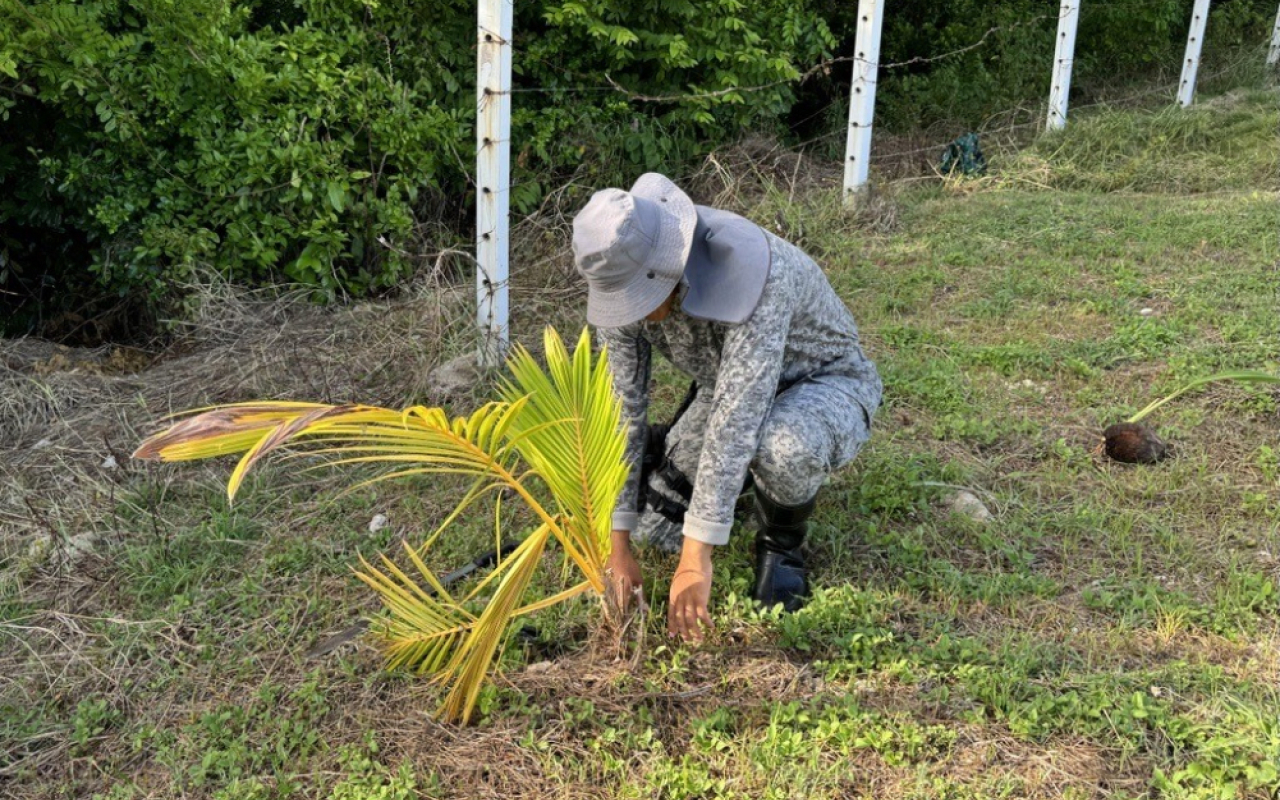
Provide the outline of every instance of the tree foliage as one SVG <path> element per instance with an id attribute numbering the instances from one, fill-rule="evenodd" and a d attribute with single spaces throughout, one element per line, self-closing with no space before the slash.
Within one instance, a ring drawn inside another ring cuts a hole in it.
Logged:
<path id="1" fill-rule="evenodd" d="M 0 332 L 58 331 L 57 315 L 89 314 L 74 306 L 105 292 L 119 317 L 172 302 L 174 287 L 209 269 L 238 282 L 287 281 L 315 287 L 319 295 L 374 292 L 404 280 L 427 252 L 467 236 L 472 223 L 475 92 L 476 0 L 0 0 Z M 693 157 L 756 128 L 787 134 L 786 123 L 804 117 L 841 130 L 849 66 L 840 64 L 800 87 L 790 80 L 827 58 L 852 52 L 856 4 L 829 0 L 539 0 L 516 4 L 512 203 L 517 212 L 534 209 L 551 183 L 575 172 L 583 185 L 621 184 L 647 168 L 675 172 Z M 979 121 L 988 113 L 1039 100 L 1046 91 L 1057 0 L 904 0 L 889 4 L 882 58 L 891 62 L 939 56 L 983 40 L 981 47 L 882 74 L 877 113 L 882 129 L 909 128 L 941 119 Z M 1076 87 L 1122 72 L 1176 64 L 1192 0 L 1085 4 L 1078 47 Z M 1224 0 L 1215 4 L 1208 42 L 1262 41 L 1275 9 L 1261 0 Z"/>
<path id="2" fill-rule="evenodd" d="M 413 252 L 467 226 L 474 147 L 475 0 L 424 3 L 405 0 L 101 0 L 94 2 L 4 0 L 0 19 L 0 285 L 24 298 L 47 301 L 85 280 L 85 267 L 102 287 L 155 301 L 205 267 L 240 281 L 285 280 L 334 291 L 364 292 L 397 283 L 414 267 Z M 588 160 L 592 177 L 607 181 L 687 157 L 724 130 L 756 125 L 786 110 L 793 90 L 785 83 L 748 97 L 733 93 L 690 105 L 634 103 L 606 81 L 648 93 L 685 92 L 784 81 L 826 53 L 833 39 L 803 2 L 725 0 L 618 4 L 574 1 L 519 4 L 517 84 L 550 91 L 519 94 L 514 121 L 516 161 L 512 202 L 519 211 L 539 201 L 547 171 L 573 169 Z"/>

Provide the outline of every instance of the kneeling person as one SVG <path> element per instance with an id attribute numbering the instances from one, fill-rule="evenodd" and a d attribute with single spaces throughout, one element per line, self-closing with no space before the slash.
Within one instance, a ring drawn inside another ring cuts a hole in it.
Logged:
<path id="1" fill-rule="evenodd" d="M 855 322 L 817 264 L 798 248 L 736 214 L 696 205 L 661 174 L 643 175 L 628 192 L 612 188 L 597 192 L 574 220 L 573 246 L 576 266 L 589 285 L 587 316 L 609 348 L 609 360 L 629 430 L 627 457 L 633 466 L 613 519 L 613 549 L 609 567 L 624 598 L 642 579 L 629 545 L 633 537 L 682 551 L 669 596 L 668 627 L 672 634 L 696 641 L 708 616 L 714 546 L 728 543 L 736 500 L 749 473 L 753 481 L 757 516 L 755 598 L 766 605 L 781 603 L 788 612 L 801 606 L 809 590 L 801 547 L 818 490 L 828 475 L 851 460 L 868 438 L 872 417 L 881 402 L 882 385 L 874 365 L 861 350 Z M 662 443 L 649 435 L 647 419 L 653 349 L 696 382 L 696 394 Z M 662 464 L 641 488 L 641 468 L 647 444 L 664 448 L 657 458 Z"/>

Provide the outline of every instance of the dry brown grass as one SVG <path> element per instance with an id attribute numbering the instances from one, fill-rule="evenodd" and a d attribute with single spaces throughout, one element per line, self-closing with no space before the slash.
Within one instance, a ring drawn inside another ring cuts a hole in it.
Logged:
<path id="1" fill-rule="evenodd" d="M 40 535 L 58 540 L 92 533 L 119 485 L 139 468 L 127 458 L 145 432 L 155 428 L 164 416 L 196 407 L 256 399 L 296 398 L 322 402 L 353 400 L 389 405 L 439 400 L 431 396 L 430 371 L 465 341 L 469 292 L 449 287 L 410 289 L 401 298 L 325 309 L 308 302 L 304 292 L 277 290 L 250 291 L 221 284 L 198 287 L 196 312 L 180 325 L 176 342 L 164 352 L 127 358 L 108 348 L 78 351 L 29 340 L 0 340 L 0 522 L 7 534 L 0 542 L 4 558 L 20 557 Z"/>

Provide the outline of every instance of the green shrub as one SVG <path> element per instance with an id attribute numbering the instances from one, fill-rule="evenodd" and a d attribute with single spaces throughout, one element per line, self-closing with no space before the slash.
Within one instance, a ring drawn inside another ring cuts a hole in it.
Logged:
<path id="1" fill-rule="evenodd" d="M 238 282 L 288 281 L 314 287 L 319 295 L 362 294 L 398 284 L 442 247 L 471 238 L 475 105 L 475 2 L 394 0 L 37 0 L 0 3 L 0 333 L 64 331 L 92 319 L 136 327 L 138 310 L 167 308 L 181 285 L 209 269 Z M 698 156 L 753 129 L 784 133 L 783 119 L 802 117 L 843 130 L 847 63 L 800 87 L 791 80 L 824 58 L 854 50 L 855 4 L 813 0 L 669 0 L 543 0 L 516 5 L 512 205 L 518 213 L 535 209 L 549 188 L 574 174 L 582 187 L 624 183 L 646 168 L 676 173 Z M 992 112 L 1042 100 L 1048 85 L 1057 0 L 946 1 L 907 0 L 894 6 L 884 28 L 883 61 L 955 55 L 882 73 L 877 113 L 882 129 L 913 128 L 941 119 L 976 124 Z M 1154 0 L 1139 4 L 1084 5 L 1074 85 L 1087 91 L 1121 71 L 1177 70 L 1191 0 Z M 1211 47 L 1263 42 L 1274 8 L 1260 0 L 1225 0 L 1214 5 L 1208 38 Z"/>
<path id="2" fill-rule="evenodd" d="M 92 281 L 93 285 L 155 305 L 204 267 L 244 282 L 287 280 L 332 292 L 362 293 L 395 284 L 416 266 L 416 256 L 463 232 L 470 217 L 475 105 L 475 3 L 396 0 L 108 0 L 86 3 L 51 0 L 0 7 L 0 283 L 2 302 L 47 301 Z M 824 24 L 800 2 L 668 3 L 659 16 L 642 3 L 550 2 L 521 5 L 516 25 L 517 87 L 544 90 L 517 94 L 512 205 L 526 211 L 539 201 L 548 172 L 574 170 L 587 161 L 591 178 L 609 182 L 701 152 L 721 131 L 756 125 L 788 109 L 797 64 L 818 60 L 833 42 Z M 649 103 L 607 88 L 605 76 L 619 85 L 652 94 L 707 92 L 784 81 L 763 92 L 723 94 L 692 103 Z M 10 332 L 33 323 L 29 313 L 12 318 Z"/>
<path id="3" fill-rule="evenodd" d="M 882 130 L 911 132 L 938 122 L 977 126 L 997 114 L 1024 107 L 1037 107 L 1047 99 L 1060 3 L 1056 0 L 948 0 L 942 3 L 923 0 L 902 0 L 889 7 L 882 35 L 881 63 L 890 64 L 934 58 L 881 72 L 877 94 L 877 118 Z M 1193 5 L 1192 0 L 1146 0 L 1138 3 L 1082 3 L 1078 28 L 1072 86 L 1073 103 L 1098 97 L 1099 92 L 1117 89 L 1117 81 L 1142 80 L 1155 74 L 1172 83 L 1180 67 Z M 1206 38 L 1206 55 L 1236 47 L 1258 48 L 1267 40 L 1276 7 L 1262 0 L 1226 0 L 1212 5 Z M 828 3 L 822 11 L 840 40 L 840 53 L 853 51 L 857 3 Z M 829 129 L 843 124 L 848 106 L 839 95 L 823 123 Z M 807 104 L 830 105 L 833 86 L 824 86 L 805 98 Z M 842 152 L 843 140 L 836 140 L 832 152 Z M 983 46 L 966 49 L 980 40 Z"/>

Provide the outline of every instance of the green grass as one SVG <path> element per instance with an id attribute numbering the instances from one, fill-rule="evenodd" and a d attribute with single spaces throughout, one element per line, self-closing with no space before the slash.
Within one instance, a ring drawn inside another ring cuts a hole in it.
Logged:
<path id="1" fill-rule="evenodd" d="M 1104 192 L 1121 191 L 1168 192 L 1177 193 L 1277 188 L 1280 153 L 1274 145 L 1280 114 L 1274 90 L 1255 90 L 1230 93 L 1185 110 L 1173 105 L 1161 111 L 1106 110 L 1075 120 L 1062 132 L 1043 138 L 1015 159 L 1007 179 L 1013 182 L 1038 182 L 1053 188 Z"/>
<path id="2" fill-rule="evenodd" d="M 1100 430 L 1192 378 L 1228 369 L 1280 369 L 1276 321 L 1275 95 L 1244 94 L 1200 110 L 1079 115 L 1064 135 L 1045 140 L 981 180 L 900 191 L 896 232 L 873 236 L 840 211 L 831 193 L 766 186 L 739 210 L 780 224 L 819 257 L 856 316 L 888 389 L 871 445 L 824 490 L 810 540 L 819 591 L 807 608 L 788 617 L 750 607 L 751 533 L 741 529 L 718 557 L 713 609 L 718 630 L 702 649 L 666 643 L 661 612 L 631 629 L 621 646 L 591 635 L 598 613 L 585 601 L 534 617 L 532 636 L 513 638 L 503 656 L 504 676 L 481 695 L 482 721 L 464 730 L 431 721 L 439 690 L 423 679 L 385 673 L 370 649 L 347 649 L 315 662 L 302 656 L 319 638 L 375 608 L 349 566 L 432 528 L 460 487 L 425 480 L 322 501 L 332 479 L 265 470 L 229 509 L 217 483 L 225 468 L 180 467 L 131 478 L 97 547 L 71 577 L 34 579 L 4 601 L 9 627 L 10 684 L 0 686 L 0 770 L 15 797 L 195 797 L 228 800 L 526 796 L 804 798 L 1267 798 L 1280 790 L 1280 459 L 1275 442 L 1280 415 L 1275 389 L 1217 384 L 1175 401 L 1149 420 L 1174 444 L 1175 458 L 1155 466 L 1121 466 L 1099 456 Z M 493 541 L 492 519 L 477 513 L 432 556 L 442 570 L 463 562 Z M 995 515 L 985 524 L 947 513 L 942 500 L 957 485 L 976 491 Z M 662 611 L 672 559 L 643 553 L 650 603 Z M 660 409 L 676 404 L 685 386 L 664 370 Z M 388 513 L 393 526 L 373 534 L 366 529 L 373 513 Z"/>

